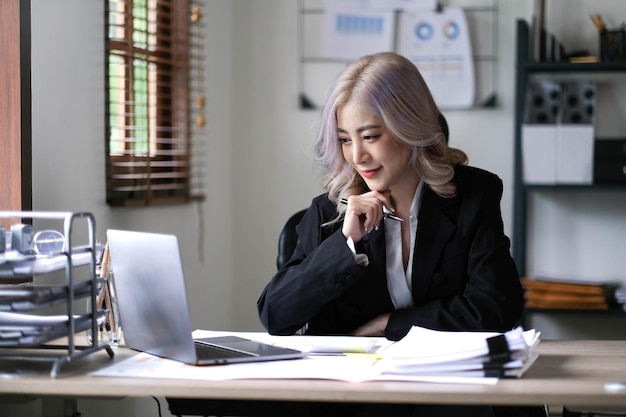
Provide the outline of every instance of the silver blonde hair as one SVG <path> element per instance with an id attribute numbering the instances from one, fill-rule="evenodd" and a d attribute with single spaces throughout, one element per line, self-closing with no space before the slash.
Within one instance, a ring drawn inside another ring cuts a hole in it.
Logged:
<path id="1" fill-rule="evenodd" d="M 436 193 L 445 197 L 454 196 L 457 187 L 452 182 L 455 164 L 467 164 L 467 156 L 463 151 L 448 146 L 440 119 L 440 112 L 427 86 L 415 65 L 405 57 L 390 51 L 362 57 L 351 64 L 337 78 L 322 112 L 320 127 L 315 146 L 316 158 L 324 170 L 323 185 L 331 200 L 337 203 L 341 197 L 368 191 L 366 184 L 351 165 L 344 159 L 341 145 L 338 138 L 336 113 L 339 107 L 351 101 L 358 103 L 379 116 L 400 145 L 411 149 L 411 163 L 419 177 Z"/>

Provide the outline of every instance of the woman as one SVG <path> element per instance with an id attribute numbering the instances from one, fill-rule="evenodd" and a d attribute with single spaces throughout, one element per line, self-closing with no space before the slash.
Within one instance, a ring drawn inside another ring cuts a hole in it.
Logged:
<path id="1" fill-rule="evenodd" d="M 315 198 L 297 228 L 299 242 L 289 262 L 275 274 L 258 299 L 258 309 L 261 321 L 270 334 L 289 335 L 304 327 L 307 334 L 334 335 L 383 336 L 399 341 L 413 325 L 442 330 L 507 331 L 516 325 L 522 312 L 523 296 L 516 265 L 510 255 L 510 240 L 504 235 L 500 207 L 502 181 L 493 174 L 466 165 L 467 157 L 462 151 L 448 146 L 440 112 L 417 68 L 407 59 L 395 53 L 380 53 L 362 58 L 347 67 L 337 80 L 324 108 L 316 148 L 317 157 L 325 171 L 323 185 L 327 193 Z M 412 407 L 408 415 L 496 415 L 490 407 L 450 407 L 419 412 Z M 386 216 L 390 211 L 396 219 Z"/>

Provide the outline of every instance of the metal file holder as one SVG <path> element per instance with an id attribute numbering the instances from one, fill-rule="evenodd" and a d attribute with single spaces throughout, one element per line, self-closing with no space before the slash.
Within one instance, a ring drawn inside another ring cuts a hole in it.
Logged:
<path id="1" fill-rule="evenodd" d="M 106 310 L 88 312 L 83 315 L 75 315 L 76 299 L 76 288 L 87 285 L 88 289 L 86 296 L 91 298 L 91 305 L 96 305 L 96 298 L 98 290 L 98 279 L 96 275 L 96 254 L 95 217 L 89 212 L 54 212 L 0 211 L 0 218 L 17 219 L 21 220 L 63 221 L 64 249 L 56 254 L 40 258 L 35 256 L 31 263 L 27 261 L 19 263 L 22 268 L 19 273 L 12 274 L 6 270 L 11 267 L 11 261 L 3 261 L 4 270 L 0 269 L 0 284 L 22 280 L 28 285 L 34 285 L 35 277 L 65 269 L 65 284 L 59 284 L 67 289 L 65 297 L 60 301 L 66 303 L 67 327 L 60 336 L 51 331 L 49 340 L 46 340 L 46 333 L 42 335 L 42 344 L 27 344 L 21 346 L 19 342 L 12 344 L 0 344 L 0 360 L 23 361 L 52 361 L 51 377 L 55 378 L 63 365 L 104 349 L 111 358 L 115 355 L 110 344 L 99 341 L 97 337 L 93 337 L 87 346 L 77 346 L 75 336 L 77 332 L 90 329 L 92 335 L 98 335 L 98 317 L 104 317 Z M 82 220 L 86 223 L 88 244 L 74 246 L 73 241 L 77 220 Z M 89 267 L 89 279 L 82 282 L 76 282 L 74 272 L 77 267 Z M 37 354 L 39 349 L 66 350 L 64 355 L 51 355 Z M 47 344 L 61 337 L 67 339 L 66 345 Z M 14 313 L 23 314 L 26 310 Z M 85 297 L 84 291 L 81 298 Z"/>

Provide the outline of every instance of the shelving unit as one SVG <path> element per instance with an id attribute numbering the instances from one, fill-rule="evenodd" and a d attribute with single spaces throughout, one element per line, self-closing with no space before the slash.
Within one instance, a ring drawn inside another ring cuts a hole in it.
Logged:
<path id="1" fill-rule="evenodd" d="M 52 361 L 51 377 L 56 377 L 64 364 L 104 349 L 111 358 L 115 355 L 109 343 L 102 343 L 94 336 L 88 346 L 77 346 L 75 333 L 90 330 L 92 335 L 98 335 L 98 321 L 105 316 L 106 310 L 78 314 L 77 301 L 90 299 L 90 305 L 95 305 L 99 282 L 96 273 L 95 219 L 91 213 L 0 211 L 0 218 L 21 219 L 26 223 L 34 221 L 62 223 L 64 241 L 63 250 L 46 255 L 3 253 L 0 258 L 0 313 L 2 330 L 0 330 L 0 361 Z M 35 314 L 51 306 L 65 304 L 65 315 Z M 57 271 L 65 271 L 65 283 L 57 284 L 46 282 L 46 276 Z M 62 351 L 61 355 L 50 354 L 50 350 Z M 83 240 L 77 245 L 79 231 Z M 63 344 L 49 343 L 63 339 Z"/>
<path id="2" fill-rule="evenodd" d="M 549 77 L 568 79 L 604 79 L 608 77 L 622 77 L 626 81 L 626 62 L 571 63 L 567 62 L 534 62 L 530 60 L 530 50 L 529 27 L 526 21 L 518 20 L 517 25 L 517 55 L 516 78 L 515 127 L 514 196 L 513 207 L 514 211 L 512 251 L 521 276 L 526 276 L 528 272 L 527 254 L 528 214 L 528 204 L 529 196 L 534 193 L 559 192 L 594 193 L 603 192 L 626 192 L 626 184 L 598 184 L 580 185 L 572 184 L 540 185 L 528 184 L 524 183 L 523 161 L 522 126 L 524 119 L 525 94 L 530 81 L 536 78 Z M 624 314 L 616 309 L 596 313 L 609 314 Z M 550 313 L 545 309 L 540 311 Z M 529 310 L 536 313 L 538 310 Z M 564 311 L 553 311 L 560 313 Z M 594 313 L 587 311 L 583 313 Z"/>

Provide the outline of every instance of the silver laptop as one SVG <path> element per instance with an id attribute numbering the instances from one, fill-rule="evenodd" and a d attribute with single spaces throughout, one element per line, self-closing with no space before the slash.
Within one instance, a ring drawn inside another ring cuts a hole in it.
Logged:
<path id="1" fill-rule="evenodd" d="M 192 339 L 192 328 L 177 236 L 172 235 L 116 230 L 107 230 L 107 236 L 121 321 L 126 346 L 136 350 L 194 365 L 208 365 L 303 358 L 307 354 L 297 350 L 289 349 L 258 342 L 235 336 L 229 336 L 199 339 Z"/>

